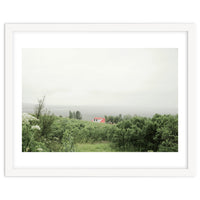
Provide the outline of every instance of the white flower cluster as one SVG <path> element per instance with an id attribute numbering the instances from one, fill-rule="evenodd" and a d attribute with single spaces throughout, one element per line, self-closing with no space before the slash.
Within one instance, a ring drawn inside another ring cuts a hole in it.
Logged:
<path id="1" fill-rule="evenodd" d="M 43 151 L 43 149 L 41 148 L 37 148 L 38 151 Z"/>
<path id="2" fill-rule="evenodd" d="M 37 125 L 33 125 L 35 126 L 31 126 L 31 129 L 36 130 L 40 130 L 40 127 Z"/>
<path id="3" fill-rule="evenodd" d="M 38 119 L 27 113 L 22 113 L 22 123 L 25 124 L 30 124 L 30 121 L 40 121 Z"/>

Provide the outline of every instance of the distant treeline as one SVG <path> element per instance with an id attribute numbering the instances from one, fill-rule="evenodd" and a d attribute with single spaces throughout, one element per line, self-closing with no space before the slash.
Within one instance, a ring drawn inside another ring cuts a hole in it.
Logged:
<path id="1" fill-rule="evenodd" d="M 81 120 L 82 119 L 82 115 L 80 111 L 75 111 L 77 112 L 73 111 L 75 112 L 69 111 L 69 118 L 72 119 L 76 119 Z"/>
<path id="2" fill-rule="evenodd" d="M 120 114 L 116 116 L 109 115 L 111 116 L 104 115 L 106 116 L 104 116 L 105 118 L 106 123 L 117 124 L 119 122 L 123 120 L 131 119 L 133 117 L 130 115 L 126 115 L 122 116 L 122 114 Z"/>

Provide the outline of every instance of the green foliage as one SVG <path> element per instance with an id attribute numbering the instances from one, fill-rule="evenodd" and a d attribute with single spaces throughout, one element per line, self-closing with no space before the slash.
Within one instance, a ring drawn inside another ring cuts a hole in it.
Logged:
<path id="1" fill-rule="evenodd" d="M 71 132 L 67 130 L 66 130 L 63 135 L 62 140 L 62 151 L 67 152 L 71 152 L 75 151 L 74 144 L 74 139 L 73 132 Z"/>
<path id="2" fill-rule="evenodd" d="M 150 118 L 136 116 L 132 117 L 128 116 L 113 118 L 109 116 L 107 119 L 113 119 L 113 123 L 96 123 L 89 121 L 85 121 L 78 119 L 55 116 L 48 112 L 43 112 L 38 119 L 31 115 L 29 115 L 29 120 L 23 120 L 22 127 L 22 151 L 43 152 L 56 152 L 63 151 L 61 152 L 83 151 L 83 152 L 90 151 L 101 151 L 140 152 L 178 152 L 178 115 L 159 115 L 157 114 Z M 39 129 L 36 128 L 38 124 Z M 35 129 L 31 127 L 36 126 Z"/>
<path id="3" fill-rule="evenodd" d="M 40 128 L 37 124 L 39 123 L 39 120 L 33 116 L 29 114 L 25 113 L 23 113 L 22 116 L 22 150 L 23 152 L 34 151 L 37 149 L 35 147 L 36 143 L 35 138 L 37 134 L 38 133 L 40 132 Z"/>
<path id="4" fill-rule="evenodd" d="M 73 114 L 72 111 L 69 111 L 69 118 L 72 119 L 73 118 Z"/>
<path id="5" fill-rule="evenodd" d="M 75 111 L 77 112 L 73 111 L 75 112 L 69 111 L 69 118 L 72 119 L 76 119 L 81 120 L 82 119 L 82 115 L 80 111 Z"/>
<path id="6" fill-rule="evenodd" d="M 178 117 L 177 115 L 175 116 L 167 116 L 167 118 L 165 117 L 162 122 L 163 123 L 162 126 L 160 125 L 157 130 L 157 135 L 155 135 L 161 139 L 161 143 L 158 146 L 158 151 L 161 152 L 178 152 Z"/>
<path id="7" fill-rule="evenodd" d="M 49 134 L 50 134 L 52 130 L 52 125 L 55 119 L 55 116 L 48 111 L 47 110 L 44 114 L 40 115 L 39 120 L 40 124 L 39 122 L 41 129 L 41 135 L 46 137 L 47 139 L 48 135 Z"/>
<path id="8" fill-rule="evenodd" d="M 80 111 L 76 111 L 76 119 L 81 120 L 82 118 L 81 112 Z"/>
<path id="9" fill-rule="evenodd" d="M 126 119 L 117 124 L 118 131 L 115 132 L 111 140 L 115 148 L 121 151 L 136 151 L 140 152 L 155 151 L 166 152 L 164 151 L 170 152 L 170 151 L 174 152 L 178 151 L 178 115 L 174 116 L 170 115 L 161 115 L 155 114 L 152 119 L 148 118 L 135 116 L 129 119 Z"/>
<path id="10" fill-rule="evenodd" d="M 43 98 L 38 100 L 38 106 L 37 104 L 35 108 L 34 115 L 35 115 L 38 120 L 39 118 L 42 114 L 42 112 L 44 108 L 44 104 L 45 96 Z"/>
<path id="11" fill-rule="evenodd" d="M 122 115 L 120 114 L 117 116 L 106 116 L 105 114 L 105 119 L 106 123 L 115 124 L 116 124 L 121 121 L 122 121 Z"/>

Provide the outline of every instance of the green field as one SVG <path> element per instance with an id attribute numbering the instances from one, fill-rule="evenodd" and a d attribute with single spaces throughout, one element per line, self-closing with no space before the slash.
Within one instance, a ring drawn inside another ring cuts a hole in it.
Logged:
<path id="1" fill-rule="evenodd" d="M 87 143 L 78 143 L 76 146 L 76 151 L 79 152 L 114 152 L 114 149 L 111 148 L 111 143 L 109 142 L 101 142 L 99 143 L 93 143 L 95 144 Z"/>

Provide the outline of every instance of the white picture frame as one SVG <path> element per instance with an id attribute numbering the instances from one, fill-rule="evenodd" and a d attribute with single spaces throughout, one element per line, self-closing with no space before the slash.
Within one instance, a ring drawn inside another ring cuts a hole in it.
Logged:
<path id="1" fill-rule="evenodd" d="M 5 24 L 5 176 L 50 176 L 89 177 L 98 177 L 127 176 L 127 177 L 134 176 L 195 176 L 195 89 L 195 28 L 194 24 Z M 186 33 L 187 41 L 187 53 L 186 57 L 187 73 L 186 83 L 187 95 L 186 97 L 187 105 L 187 163 L 185 168 L 132 168 L 128 167 L 120 168 L 85 167 L 73 168 L 66 168 L 58 167 L 54 168 L 45 167 L 41 168 L 35 167 L 14 167 L 14 141 L 13 143 L 15 130 L 13 129 L 14 119 L 14 87 L 13 69 L 14 63 L 13 55 L 14 51 L 14 42 L 15 44 L 13 34 L 17 32 L 35 32 L 33 33 L 42 32 L 100 32 L 98 33 L 107 32 L 182 32 Z"/>

